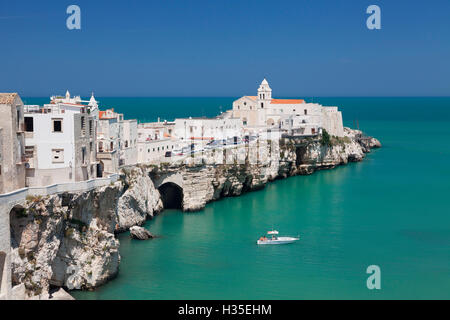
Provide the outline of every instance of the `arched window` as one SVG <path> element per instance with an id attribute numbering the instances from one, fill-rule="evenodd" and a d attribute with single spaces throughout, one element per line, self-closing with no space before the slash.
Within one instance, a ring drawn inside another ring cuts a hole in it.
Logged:
<path id="1" fill-rule="evenodd" d="M 264 103 L 261 103 L 261 108 L 264 108 Z"/>

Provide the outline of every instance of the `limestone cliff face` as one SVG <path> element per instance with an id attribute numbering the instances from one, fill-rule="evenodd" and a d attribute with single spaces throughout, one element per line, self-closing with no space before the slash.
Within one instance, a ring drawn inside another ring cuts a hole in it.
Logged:
<path id="1" fill-rule="evenodd" d="M 25 208 L 14 210 L 11 215 L 12 267 L 13 284 L 25 283 L 28 295 L 45 294 L 51 286 L 62 286 L 72 289 L 87 289 L 99 286 L 117 274 L 120 262 L 119 243 L 115 236 L 115 232 L 125 230 L 132 226 L 142 224 L 147 217 L 151 217 L 162 208 L 160 197 L 151 180 L 140 168 L 136 167 L 123 174 L 121 180 L 109 186 L 81 193 L 68 193 L 28 199 Z"/>
<path id="2" fill-rule="evenodd" d="M 183 210 L 188 211 L 200 210 L 209 202 L 227 196 L 237 196 L 244 192 L 262 188 L 270 181 L 295 175 L 303 175 L 310 174 L 317 170 L 330 168 L 350 162 L 363 160 L 365 153 L 370 152 L 371 148 L 382 146 L 376 139 L 369 137 L 363 138 L 360 131 L 345 128 L 345 136 L 341 138 L 332 137 L 328 143 L 324 143 L 321 139 L 282 139 L 276 144 L 271 144 L 267 154 L 262 154 L 257 164 L 250 164 L 247 159 L 241 157 L 241 153 L 245 153 L 245 150 L 227 150 L 228 154 L 237 163 L 233 164 L 215 164 L 211 155 L 196 164 L 194 159 L 191 163 L 170 166 L 160 169 L 156 172 L 149 172 L 154 181 L 163 175 L 182 175 L 183 193 Z"/>
<path id="3" fill-rule="evenodd" d="M 124 180 L 126 188 L 124 192 L 120 197 L 117 204 L 118 231 L 123 231 L 128 230 L 131 226 L 141 225 L 145 222 L 147 218 L 151 218 L 157 213 L 163 209 L 163 205 L 158 190 L 156 189 L 145 168 L 141 167 L 136 167 L 129 169 L 124 169 Z"/>

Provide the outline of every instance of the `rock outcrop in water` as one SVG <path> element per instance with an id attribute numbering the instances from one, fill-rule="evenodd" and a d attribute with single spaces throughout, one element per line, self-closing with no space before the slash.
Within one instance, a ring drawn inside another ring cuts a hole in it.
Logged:
<path id="1" fill-rule="evenodd" d="M 361 132 L 345 128 L 345 137 L 339 138 L 332 137 L 330 141 L 324 141 L 320 139 L 281 139 L 279 143 L 270 147 L 270 154 L 260 154 L 260 161 L 251 165 L 246 156 L 246 148 L 228 149 L 233 164 L 217 164 L 211 156 L 200 159 L 192 159 L 183 164 L 163 165 L 158 167 L 140 165 L 122 170 L 121 179 L 109 186 L 81 193 L 67 193 L 43 197 L 30 198 L 25 208 L 13 211 L 11 215 L 12 267 L 13 284 L 25 284 L 26 293 L 30 296 L 37 295 L 46 296 L 52 286 L 74 289 L 89 289 L 97 287 L 116 275 L 119 269 L 120 257 L 118 249 L 120 244 L 114 233 L 128 230 L 134 226 L 140 225 L 163 209 L 163 204 L 160 193 L 155 187 L 155 183 L 163 178 L 176 176 L 182 192 L 182 209 L 186 211 L 200 210 L 209 202 L 227 196 L 237 196 L 245 192 L 263 188 L 270 181 L 295 175 L 310 174 L 317 170 L 332 168 L 353 161 L 361 161 L 371 149 L 381 146 L 377 139 L 362 136 Z"/>
<path id="2" fill-rule="evenodd" d="M 142 240 L 146 240 L 150 239 L 154 237 L 149 231 L 142 227 L 136 226 L 134 226 L 130 228 L 130 236 L 134 239 Z"/>

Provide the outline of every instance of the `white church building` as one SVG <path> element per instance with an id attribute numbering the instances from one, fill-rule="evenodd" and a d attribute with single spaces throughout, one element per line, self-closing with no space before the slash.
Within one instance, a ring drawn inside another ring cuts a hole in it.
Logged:
<path id="1" fill-rule="evenodd" d="M 244 96 L 238 99 L 233 102 L 232 117 L 241 119 L 247 132 L 257 133 L 269 129 L 278 129 L 283 131 L 289 135 L 300 136 L 316 135 L 321 133 L 323 128 L 331 135 L 342 137 L 344 133 L 341 113 L 337 107 L 326 107 L 316 103 L 307 103 L 302 99 L 276 99 L 272 98 L 272 90 L 269 85 L 268 81 L 264 79 L 258 88 L 256 96 Z"/>

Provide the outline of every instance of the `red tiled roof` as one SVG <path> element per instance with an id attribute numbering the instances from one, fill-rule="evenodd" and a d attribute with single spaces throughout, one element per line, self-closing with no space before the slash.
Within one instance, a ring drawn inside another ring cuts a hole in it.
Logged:
<path id="1" fill-rule="evenodd" d="M 271 102 L 271 104 L 302 104 L 306 102 L 302 99 L 272 99 Z"/>
<path id="2" fill-rule="evenodd" d="M 112 107 L 111 109 L 104 111 L 99 111 L 99 119 L 114 119 L 117 118 L 113 115 L 112 117 L 107 117 L 107 111 L 110 111 L 114 113 L 114 109 Z"/>

